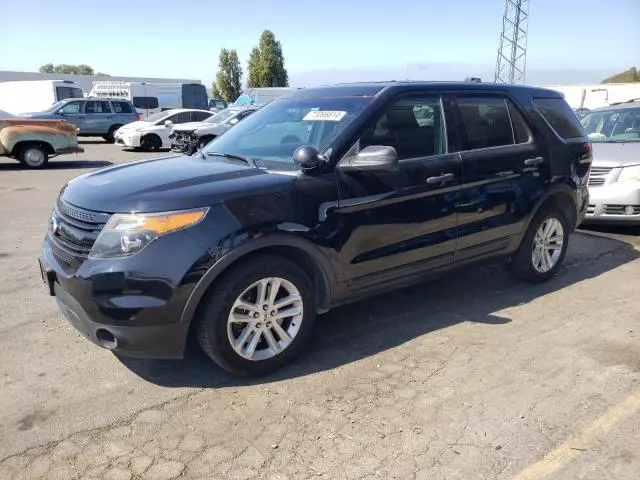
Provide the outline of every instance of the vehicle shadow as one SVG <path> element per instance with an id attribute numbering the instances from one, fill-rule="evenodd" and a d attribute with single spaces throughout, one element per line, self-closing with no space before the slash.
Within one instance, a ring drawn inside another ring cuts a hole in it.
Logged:
<path id="1" fill-rule="evenodd" d="M 111 145 L 112 143 L 105 140 L 101 138 L 89 139 L 85 139 L 79 138 L 78 140 L 78 144 L 83 145 L 81 144 L 88 145 Z"/>
<path id="2" fill-rule="evenodd" d="M 119 357 L 120 361 L 135 374 L 152 383 L 167 387 L 208 387 L 237 386 L 273 382 L 332 369 L 398 346 L 416 338 L 461 322 L 481 323 L 496 329 L 511 321 L 493 313 L 513 306 L 525 304 L 554 291 L 605 273 L 640 257 L 640 253 L 629 243 L 581 232 L 572 236 L 568 254 L 563 266 L 555 277 L 545 284 L 532 285 L 512 280 L 501 265 L 482 266 L 458 271 L 441 278 L 339 308 L 317 318 L 314 335 L 308 348 L 295 361 L 272 374 L 251 378 L 236 377 L 226 373 L 213 364 L 192 341 L 183 360 L 145 360 Z"/>
<path id="3" fill-rule="evenodd" d="M 64 170 L 81 169 L 100 168 L 112 165 L 114 164 L 109 161 L 93 160 L 57 160 L 53 157 L 47 164 L 44 170 Z M 0 171 L 9 171 L 30 170 L 29 168 L 24 166 L 18 162 L 13 163 L 0 163 Z"/>

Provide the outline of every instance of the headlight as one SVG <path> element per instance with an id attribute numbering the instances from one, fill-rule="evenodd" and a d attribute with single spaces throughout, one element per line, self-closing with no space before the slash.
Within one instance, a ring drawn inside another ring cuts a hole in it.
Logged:
<path id="1" fill-rule="evenodd" d="M 114 214 L 103 228 L 92 248 L 89 257 L 94 258 L 113 258 L 129 256 L 139 252 L 146 246 L 157 238 L 195 225 L 202 221 L 208 211 L 208 207 L 199 209 L 171 212 L 140 214 Z"/>
<path id="2" fill-rule="evenodd" d="M 640 181 L 640 165 L 636 165 L 634 166 L 624 167 L 621 172 L 618 178 L 618 182 L 633 181 Z"/>

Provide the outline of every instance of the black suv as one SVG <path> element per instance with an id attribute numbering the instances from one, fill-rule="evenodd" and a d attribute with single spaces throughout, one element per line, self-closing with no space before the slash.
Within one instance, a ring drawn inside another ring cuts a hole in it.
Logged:
<path id="1" fill-rule="evenodd" d="M 122 355 L 181 358 L 189 331 L 193 331 L 206 353 L 225 369 L 242 374 L 267 372 L 291 359 L 310 337 L 316 315 L 340 304 L 401 287 L 464 265 L 489 259 L 506 261 L 515 277 L 531 282 L 546 281 L 559 269 L 566 251 L 569 235 L 581 221 L 589 202 L 586 183 L 591 162 L 591 146 L 575 114 L 557 92 L 527 87 L 476 83 L 427 83 L 392 82 L 342 85 L 296 90 L 264 107 L 193 156 L 176 155 L 106 168 L 74 179 L 63 188 L 53 210 L 40 261 L 42 276 L 66 317 L 93 342 Z"/>

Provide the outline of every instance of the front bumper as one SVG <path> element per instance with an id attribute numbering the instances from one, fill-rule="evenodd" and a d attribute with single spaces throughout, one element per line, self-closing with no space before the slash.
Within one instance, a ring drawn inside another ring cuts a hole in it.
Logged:
<path id="1" fill-rule="evenodd" d="M 116 132 L 114 139 L 116 144 L 122 147 L 131 148 L 140 148 L 141 144 L 141 135 L 139 132 L 131 131 L 133 132 L 126 131 L 122 132 Z"/>
<path id="2" fill-rule="evenodd" d="M 54 296 L 60 311 L 81 334 L 95 344 L 121 355 L 148 358 L 182 358 L 190 325 L 180 320 L 190 294 L 200 277 L 191 271 L 195 258 L 202 258 L 203 250 L 184 232 L 178 232 L 167 242 L 155 241 L 138 254 L 127 259 L 111 260 L 86 260 L 76 269 L 72 268 L 56 255 L 47 239 L 44 243 L 39 261 L 43 280 L 50 295 Z M 166 251 L 179 252 L 173 255 L 170 262 L 158 262 L 157 258 L 166 257 Z"/>
<path id="3" fill-rule="evenodd" d="M 600 187 L 590 187 L 590 198 L 589 207 L 585 216 L 584 223 L 604 223 L 635 224 L 640 223 L 640 182 L 616 182 Z"/>

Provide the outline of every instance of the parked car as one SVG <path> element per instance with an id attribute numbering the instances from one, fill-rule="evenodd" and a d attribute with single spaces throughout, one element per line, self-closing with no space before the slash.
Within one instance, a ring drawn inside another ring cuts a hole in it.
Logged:
<path id="1" fill-rule="evenodd" d="M 77 129 L 72 123 L 60 120 L 36 120 L 20 118 L 0 110 L 0 155 L 15 158 L 27 168 L 36 169 L 44 167 L 50 158 L 57 155 L 69 153 L 77 153 L 85 151 L 77 144 Z"/>
<path id="2" fill-rule="evenodd" d="M 209 110 L 215 113 L 216 113 L 223 110 L 227 108 L 228 106 L 227 102 L 221 99 L 210 99 L 209 98 L 208 103 Z"/>
<path id="3" fill-rule="evenodd" d="M 502 84 L 393 82 L 339 85 L 295 91 L 270 103 L 210 143 L 198 156 L 174 155 L 106 168 L 70 181 L 59 193 L 39 261 L 47 288 L 69 320 L 90 340 L 119 354 L 152 357 L 182 357 L 188 333 L 192 331 L 206 353 L 223 368 L 243 375 L 267 372 L 291 360 L 311 337 L 315 316 L 337 305 L 389 291 L 480 260 L 505 261 L 516 278 L 535 283 L 549 280 L 562 265 L 571 233 L 581 221 L 589 203 L 586 182 L 591 159 L 591 145 L 579 121 L 559 93 L 543 89 Z"/>
<path id="4" fill-rule="evenodd" d="M 585 223 L 611 223 L 640 225 L 640 102 L 632 101 L 595 109 L 582 118 L 581 122 L 593 144 L 594 158 L 588 181 L 591 201 L 585 219 Z"/>
<path id="5" fill-rule="evenodd" d="M 131 102 L 124 99 L 98 98 L 89 98 L 77 99 L 73 98 L 60 101 L 51 106 L 47 111 L 23 114 L 25 118 L 44 119 L 63 119 L 74 123 L 79 130 L 79 136 L 102 136 L 108 143 L 114 143 L 114 133 L 122 126 L 140 119 L 140 116 Z"/>
<path id="6" fill-rule="evenodd" d="M 170 135 L 170 142 L 172 151 L 181 153 L 192 154 L 199 149 L 203 148 L 211 141 L 222 134 L 258 109 L 254 106 L 248 106 L 246 107 L 230 107 L 210 117 L 206 121 L 187 123 L 174 127 Z"/>
<path id="7" fill-rule="evenodd" d="M 12 81 L 0 82 L 0 109 L 16 115 L 29 111 L 43 111 L 48 109 L 55 103 L 68 98 L 84 98 L 83 90 L 78 84 L 70 80 L 32 80 L 28 81 Z"/>
<path id="8" fill-rule="evenodd" d="M 212 112 L 205 110 L 183 109 L 170 109 L 172 110 L 163 111 L 150 116 L 144 120 L 131 123 L 120 128 L 115 134 L 115 143 L 123 147 L 130 148 L 139 148 L 146 151 L 156 151 L 162 148 L 170 148 L 171 145 L 169 137 L 174 126 L 187 123 L 196 122 L 200 122 L 212 116 Z"/>

